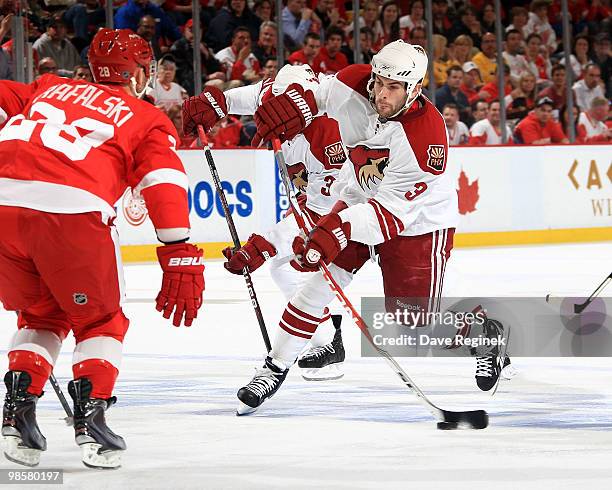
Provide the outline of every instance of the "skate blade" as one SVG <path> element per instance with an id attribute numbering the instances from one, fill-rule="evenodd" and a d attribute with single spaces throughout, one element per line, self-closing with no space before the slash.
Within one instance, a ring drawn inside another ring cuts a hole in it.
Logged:
<path id="1" fill-rule="evenodd" d="M 335 363 L 319 368 L 301 368 L 301 374 L 304 380 L 311 381 L 328 381 L 340 379 L 344 376 L 343 368 L 342 367 L 343 363 Z"/>
<path id="2" fill-rule="evenodd" d="M 42 451 L 38 449 L 29 448 L 22 445 L 23 440 L 19 437 L 9 436 L 11 437 L 4 437 L 4 454 L 7 460 L 22 465 L 30 467 L 37 467 L 40 461 L 40 454 Z"/>
<path id="3" fill-rule="evenodd" d="M 240 401 L 239 400 L 239 405 L 236 410 L 236 415 L 239 416 L 249 415 L 255 412 L 256 412 L 259 407 L 255 407 L 255 408 L 249 406 Z"/>
<path id="4" fill-rule="evenodd" d="M 98 453 L 101 446 L 100 444 L 92 443 L 86 443 L 80 445 L 82 453 L 82 462 L 87 467 L 97 469 L 118 469 L 121 465 L 121 458 L 122 450 L 115 450 Z"/>

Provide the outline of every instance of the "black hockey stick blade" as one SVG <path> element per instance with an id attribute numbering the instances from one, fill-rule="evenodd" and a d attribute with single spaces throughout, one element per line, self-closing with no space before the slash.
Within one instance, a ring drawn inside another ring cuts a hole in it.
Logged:
<path id="1" fill-rule="evenodd" d="M 483 410 L 479 410 L 459 412 L 440 410 L 443 417 L 442 422 L 458 424 L 459 428 L 478 429 L 483 429 L 488 426 L 489 418 L 487 412 Z"/>
<path id="2" fill-rule="evenodd" d="M 574 314 L 578 314 L 582 313 L 599 293 L 605 288 L 612 279 L 612 271 L 597 288 L 585 302 L 581 304 L 574 304 Z"/>

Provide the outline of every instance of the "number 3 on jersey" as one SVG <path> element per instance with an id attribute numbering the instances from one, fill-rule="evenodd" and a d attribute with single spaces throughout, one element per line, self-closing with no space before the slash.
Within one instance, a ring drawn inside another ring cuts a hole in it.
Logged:
<path id="1" fill-rule="evenodd" d="M 19 114 L 10 119 L 0 133 L 0 141 L 16 140 L 30 141 L 36 129 L 40 124 L 40 141 L 45 147 L 62 153 L 73 161 L 84 160 L 92 148 L 97 148 L 114 136 L 114 126 L 88 117 L 79 118 L 71 123 L 66 124 L 66 115 L 63 110 L 44 102 L 36 102 L 30 109 L 30 119 L 25 119 L 24 115 Z"/>
<path id="2" fill-rule="evenodd" d="M 325 177 L 324 178 L 325 184 L 321 189 L 321 194 L 327 197 L 331 196 L 330 195 L 330 188 L 332 184 L 335 180 L 334 176 L 329 175 Z"/>

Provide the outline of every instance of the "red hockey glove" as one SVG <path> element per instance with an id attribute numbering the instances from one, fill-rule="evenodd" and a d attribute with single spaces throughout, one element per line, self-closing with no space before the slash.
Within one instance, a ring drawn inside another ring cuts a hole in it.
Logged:
<path id="1" fill-rule="evenodd" d="M 205 288 L 204 277 L 203 251 L 192 244 L 185 243 L 170 245 L 165 245 L 157 248 L 157 256 L 163 272 L 162 287 L 156 299 L 156 309 L 163 312 L 164 318 L 168 319 L 174 310 L 173 326 L 180 326 L 184 314 L 184 326 L 191 326 L 202 303 L 202 295 Z"/>
<path id="2" fill-rule="evenodd" d="M 248 268 L 249 272 L 253 272 L 259 268 L 264 262 L 277 254 L 275 247 L 263 237 L 256 234 L 252 234 L 244 246 L 233 253 L 230 247 L 225 248 L 222 253 L 229 260 L 224 263 L 224 267 L 230 272 L 234 274 L 241 275 L 244 267 Z"/>
<path id="3" fill-rule="evenodd" d="M 262 104 L 254 114 L 254 119 L 257 126 L 257 131 L 252 142 L 253 146 L 259 146 L 263 142 L 282 137 L 288 141 L 310 124 L 313 118 L 318 112 L 313 92 L 309 90 L 304 91 L 303 87 L 296 83 L 289 86 L 283 94 L 271 98 Z"/>
<path id="4" fill-rule="evenodd" d="M 223 92 L 217 88 L 212 87 L 206 87 L 200 95 L 192 97 L 184 101 L 182 107 L 183 131 L 185 135 L 193 134 L 197 134 L 197 125 L 202 125 L 206 133 L 217 123 L 227 115 L 227 105 Z"/>
<path id="5" fill-rule="evenodd" d="M 321 218 L 309 234 L 306 240 L 299 236 L 295 238 L 292 246 L 298 263 L 304 271 L 312 271 L 317 270 L 322 260 L 327 265 L 336 258 L 340 251 L 346 247 L 350 238 L 350 223 L 343 223 L 339 215 L 335 213 L 331 213 Z"/>

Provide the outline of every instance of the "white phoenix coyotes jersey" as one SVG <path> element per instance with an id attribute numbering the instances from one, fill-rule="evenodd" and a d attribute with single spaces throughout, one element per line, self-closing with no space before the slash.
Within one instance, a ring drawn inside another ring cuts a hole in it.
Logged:
<path id="1" fill-rule="evenodd" d="M 351 65 L 332 77 L 321 78 L 315 95 L 319 109 L 338 121 L 342 140 L 347 149 L 349 161 L 342 169 L 332 189 L 339 199 L 344 201 L 349 207 L 339 213 L 343 221 L 351 223 L 351 239 L 366 244 L 375 245 L 391 239 L 398 235 L 413 236 L 458 226 L 457 192 L 451 175 L 447 170 L 448 142 L 444 119 L 430 101 L 422 96 L 406 113 L 382 123 L 369 101 L 366 87 L 371 75 L 371 65 Z"/>
<path id="2" fill-rule="evenodd" d="M 292 139 L 283 143 L 282 148 L 291 178 L 295 187 L 306 194 L 307 198 L 306 203 L 307 208 L 320 215 L 328 214 L 337 199 L 331 193 L 331 186 L 336 179 L 343 164 L 347 159 L 344 147 L 341 141 L 338 123 L 334 120 L 326 116 L 320 116 L 313 119 L 312 123 L 303 132 Z M 270 91 L 272 84 L 271 79 L 249 86 L 241 87 L 224 92 L 229 114 L 253 114 Z"/>

